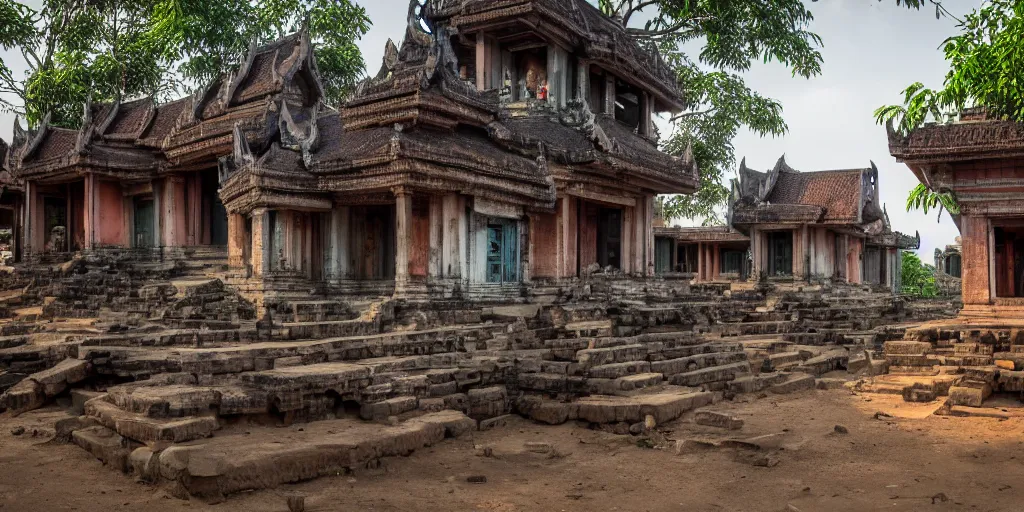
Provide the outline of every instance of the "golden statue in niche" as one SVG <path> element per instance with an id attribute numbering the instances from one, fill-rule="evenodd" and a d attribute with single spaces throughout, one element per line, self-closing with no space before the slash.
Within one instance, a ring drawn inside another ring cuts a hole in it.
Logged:
<path id="1" fill-rule="evenodd" d="M 529 52 L 522 55 L 519 65 L 519 76 L 524 78 L 520 79 L 520 84 L 521 92 L 525 93 L 523 98 L 538 98 L 538 92 L 547 81 L 546 70 L 546 62 L 536 53 Z"/>

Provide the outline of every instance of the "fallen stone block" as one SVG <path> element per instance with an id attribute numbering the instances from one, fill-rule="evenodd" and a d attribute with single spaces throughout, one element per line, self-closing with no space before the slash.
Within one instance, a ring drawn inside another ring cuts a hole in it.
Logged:
<path id="1" fill-rule="evenodd" d="M 94 426 L 72 431 L 72 440 L 79 446 L 92 454 L 106 464 L 123 472 L 129 471 L 130 467 L 128 462 L 131 451 L 129 442 L 112 430 L 102 426 Z"/>
<path id="2" fill-rule="evenodd" d="M 961 386 L 951 387 L 949 391 L 949 405 L 956 406 L 981 407 L 983 402 L 992 394 L 992 388 L 987 383 L 983 383 L 975 387 Z"/>
<path id="3" fill-rule="evenodd" d="M 712 411 L 697 411 L 694 417 L 694 422 L 699 425 L 709 426 L 733 430 L 740 430 L 744 424 L 744 420 L 723 413 Z"/>
<path id="4" fill-rule="evenodd" d="M 480 431 L 484 431 L 507 426 L 508 422 L 514 417 L 511 415 L 503 415 L 483 420 L 480 421 L 478 427 Z"/>
<path id="5" fill-rule="evenodd" d="M 226 495 L 242 491 L 268 488 L 360 468 L 381 458 L 407 455 L 418 449 L 438 443 L 446 437 L 449 424 L 469 425 L 463 420 L 465 416 L 452 410 L 413 418 L 394 426 L 384 426 L 352 420 L 332 420 L 309 423 L 302 431 L 291 432 L 287 443 L 277 442 L 274 436 L 240 435 L 219 436 L 200 442 L 173 446 L 159 453 L 160 478 L 177 482 L 188 494 L 212 501 L 222 500 Z"/>
<path id="6" fill-rule="evenodd" d="M 790 376 L 787 380 L 779 384 L 774 385 L 768 390 L 776 394 L 787 394 L 810 389 L 814 389 L 816 385 L 815 379 L 812 375 L 802 374 L 795 374 Z"/>
<path id="7" fill-rule="evenodd" d="M 820 390 L 825 390 L 844 389 L 844 388 L 848 381 L 844 379 L 836 378 L 820 378 L 816 380 L 816 388 Z"/>
<path id="8" fill-rule="evenodd" d="M 714 382 L 724 382 L 731 381 L 741 376 L 750 375 L 749 363 L 745 361 L 726 365 L 702 369 L 690 372 L 673 375 L 670 380 L 672 385 L 695 387 Z"/>
<path id="9" fill-rule="evenodd" d="M 678 417 L 687 411 L 710 404 L 714 398 L 711 392 L 683 392 L 667 391 L 659 393 L 625 397 L 611 396 L 591 396 L 580 399 L 574 404 L 578 407 L 577 416 L 579 420 L 600 424 L 611 423 L 637 423 L 645 420 L 646 415 L 651 415 L 657 424 L 662 424 Z"/>

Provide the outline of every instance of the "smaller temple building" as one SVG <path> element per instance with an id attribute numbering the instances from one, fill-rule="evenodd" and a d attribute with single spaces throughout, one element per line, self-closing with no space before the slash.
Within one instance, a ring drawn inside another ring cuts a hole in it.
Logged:
<path id="1" fill-rule="evenodd" d="M 24 188 L 20 181 L 16 180 L 12 173 L 9 159 L 10 147 L 4 140 L 0 138 L 0 265 L 21 260 L 21 231 L 23 215 L 23 209 Z"/>
<path id="2" fill-rule="evenodd" d="M 892 230 L 887 214 L 879 201 L 878 169 L 874 166 L 858 169 L 801 172 L 791 168 L 782 156 L 772 169 L 762 172 L 750 169 L 742 161 L 738 179 L 733 180 L 727 226 L 691 228 L 656 228 L 656 269 L 664 275 L 677 274 L 703 281 L 763 279 L 785 281 L 821 282 L 826 280 L 875 285 L 895 290 L 900 289 L 901 251 L 920 247 L 919 235 L 909 236 Z"/>
<path id="3" fill-rule="evenodd" d="M 936 287 L 940 294 L 949 296 L 954 295 L 960 295 L 962 291 L 962 246 L 961 237 L 956 237 L 955 243 L 950 245 L 946 245 L 944 249 L 936 248 L 934 258 L 935 275 Z"/>
<path id="4" fill-rule="evenodd" d="M 960 316 L 989 318 L 1007 315 L 1018 315 L 1019 307 L 1024 304 L 1024 188 L 1020 185 L 1024 174 L 1024 124 L 990 118 L 982 108 L 965 110 L 954 123 L 929 124 L 906 133 L 887 125 L 890 152 L 899 161 L 905 163 L 920 181 L 934 191 L 954 193 L 961 213 L 952 217 L 961 232 L 962 258 L 947 258 L 943 263 L 951 263 L 950 271 L 961 270 L 963 307 Z"/>

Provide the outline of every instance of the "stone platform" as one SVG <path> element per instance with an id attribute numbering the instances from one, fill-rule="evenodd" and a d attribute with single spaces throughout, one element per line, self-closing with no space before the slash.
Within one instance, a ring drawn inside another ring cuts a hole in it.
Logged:
<path id="1" fill-rule="evenodd" d="M 945 315 L 943 306 L 919 306 L 861 287 L 792 287 L 780 291 L 707 287 L 639 302 L 634 296 L 617 300 L 578 297 L 576 291 L 556 293 L 577 298 L 548 304 L 415 303 L 388 299 L 301 295 L 264 305 L 270 313 L 257 319 L 254 307 L 220 278 L 218 266 L 143 265 L 97 260 L 52 267 L 29 279 L 17 273 L 7 276 L 12 308 L 0 325 L 0 407 L 12 415 L 67 398 L 76 413 L 57 430 L 114 467 L 174 486 L 177 492 L 217 500 L 230 493 L 311 478 L 439 442 L 446 436 L 498 425 L 512 412 L 548 424 L 573 421 L 637 433 L 741 393 L 790 393 L 828 385 L 821 375 L 882 373 L 880 349 L 914 331 L 915 320 Z"/>

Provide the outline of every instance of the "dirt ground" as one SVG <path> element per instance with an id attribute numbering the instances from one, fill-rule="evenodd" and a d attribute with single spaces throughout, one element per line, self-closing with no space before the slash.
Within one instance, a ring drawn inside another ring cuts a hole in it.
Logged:
<path id="1" fill-rule="evenodd" d="M 1024 419 L 956 418 L 929 415 L 939 404 L 906 404 L 897 396 L 855 395 L 843 390 L 815 391 L 717 404 L 713 410 L 727 411 L 747 422 L 740 432 L 728 432 L 694 425 L 688 417 L 659 427 L 655 447 L 638 446 L 637 437 L 616 435 L 571 424 L 554 427 L 538 425 L 516 418 L 505 427 L 446 442 L 404 458 L 386 459 L 380 468 L 324 478 L 271 490 L 235 495 L 217 506 L 171 498 L 165 491 L 110 470 L 77 446 L 49 444 L 45 433 L 32 438 L 32 429 L 46 430 L 64 412 L 53 408 L 16 417 L 0 416 L 0 511 L 237 510 L 249 512 L 286 512 L 285 493 L 304 492 L 308 511 L 747 511 L 1024 511 Z M 677 453 L 675 440 L 734 436 L 743 438 L 772 433 L 761 452 L 715 448 Z M 545 455 L 526 450 L 525 442 L 548 442 L 558 453 Z M 486 483 L 467 483 L 470 476 L 485 476 Z M 13 437 L 11 429 L 21 426 L 28 432 Z M 888 412 L 895 418 L 875 419 L 878 411 Z M 836 424 L 846 428 L 846 434 L 836 432 Z"/>

